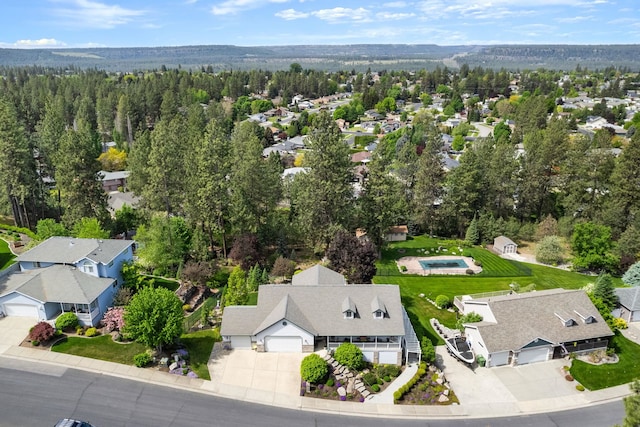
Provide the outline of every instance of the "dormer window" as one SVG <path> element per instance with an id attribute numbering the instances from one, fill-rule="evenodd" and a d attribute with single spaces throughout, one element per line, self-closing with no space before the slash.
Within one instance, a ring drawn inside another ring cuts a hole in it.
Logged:
<path id="1" fill-rule="evenodd" d="M 554 313 L 557 318 L 561 320 L 561 321 L 565 327 L 570 327 L 576 325 L 577 325 L 577 323 L 574 318 L 573 318 L 567 313 L 560 313 L 556 312 Z"/>
<path id="2" fill-rule="evenodd" d="M 352 310 L 348 310 L 344 312 L 344 318 L 347 319 L 352 319 L 356 316 L 354 316 L 354 312 Z"/>
<path id="3" fill-rule="evenodd" d="M 382 319 L 385 317 L 386 311 L 386 307 L 378 297 L 379 296 L 375 296 L 371 304 L 371 311 L 373 315 L 374 319 Z"/>
<path id="4" fill-rule="evenodd" d="M 384 314 L 382 310 L 375 310 L 373 314 L 375 319 L 380 319 L 384 318 Z"/>
<path id="5" fill-rule="evenodd" d="M 343 300 L 342 307 L 342 312 L 344 316 L 345 319 L 353 319 L 356 317 L 357 309 L 354 303 L 350 297 L 348 297 Z"/>

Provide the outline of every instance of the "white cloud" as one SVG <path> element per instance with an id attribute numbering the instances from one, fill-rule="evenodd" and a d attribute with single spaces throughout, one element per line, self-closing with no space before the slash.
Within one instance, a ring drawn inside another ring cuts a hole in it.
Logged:
<path id="1" fill-rule="evenodd" d="M 410 18 L 415 16 L 415 14 L 413 13 L 398 13 L 384 12 L 380 12 L 376 14 L 376 18 L 383 20 L 398 20 Z"/>
<path id="2" fill-rule="evenodd" d="M 321 9 L 310 13 L 319 19 L 332 23 L 342 22 L 346 21 L 367 22 L 370 20 L 370 11 L 361 7 L 356 9 L 337 7 L 332 9 Z"/>
<path id="3" fill-rule="evenodd" d="M 385 3 L 381 6 L 384 8 L 403 8 L 407 6 L 407 3 L 403 1 L 396 1 L 392 2 Z"/>
<path id="4" fill-rule="evenodd" d="M 67 43 L 60 41 L 53 38 L 40 38 L 42 39 L 33 40 L 27 39 L 19 40 L 12 44 L 12 47 L 23 48 L 40 48 L 61 47 L 65 47 Z"/>
<path id="5" fill-rule="evenodd" d="M 275 16 L 286 20 L 291 20 L 307 18 L 309 14 L 304 12 L 300 12 L 293 9 L 288 9 L 275 13 Z"/>
<path id="6" fill-rule="evenodd" d="M 124 8 L 118 5 L 110 5 L 89 0 L 51 0 L 55 3 L 61 3 L 69 6 L 53 9 L 53 14 L 66 19 L 65 24 L 76 27 L 108 29 L 131 22 L 134 18 L 145 15 L 147 12 L 143 10 L 137 10 Z"/>
<path id="7" fill-rule="evenodd" d="M 226 0 L 213 6 L 210 12 L 215 15 L 231 15 L 248 10 L 257 8 L 262 6 L 266 3 L 285 3 L 290 0 Z"/>
<path id="8" fill-rule="evenodd" d="M 586 21 L 594 19 L 593 18 L 593 16 L 576 16 L 574 17 L 570 17 L 560 18 L 556 19 L 557 22 L 564 23 L 577 23 Z"/>

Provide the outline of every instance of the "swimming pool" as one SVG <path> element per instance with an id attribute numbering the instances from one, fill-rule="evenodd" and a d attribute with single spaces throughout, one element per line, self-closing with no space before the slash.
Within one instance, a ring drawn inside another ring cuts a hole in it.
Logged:
<path id="1" fill-rule="evenodd" d="M 419 263 L 424 270 L 438 269 L 455 268 L 460 268 L 464 269 L 469 268 L 466 262 L 462 259 L 435 259 L 433 260 L 420 260 Z"/>

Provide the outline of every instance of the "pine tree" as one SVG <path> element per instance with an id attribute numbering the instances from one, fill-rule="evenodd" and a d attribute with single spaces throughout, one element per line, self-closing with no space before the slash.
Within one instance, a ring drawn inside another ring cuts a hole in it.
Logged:
<path id="1" fill-rule="evenodd" d="M 307 141 L 309 150 L 305 155 L 305 166 L 309 168 L 307 173 L 297 175 L 294 181 L 293 207 L 302 233 L 312 245 L 326 248 L 337 230 L 348 225 L 350 208 L 353 197 L 353 189 L 351 185 L 352 171 L 349 148 L 342 140 L 342 135 L 335 122 L 327 112 L 323 111 L 314 119 L 314 127 Z"/>
<path id="2" fill-rule="evenodd" d="M 476 217 L 475 214 L 466 231 L 465 238 L 465 242 L 471 245 L 476 245 L 478 242 L 479 244 L 480 236 Z"/>
<path id="3" fill-rule="evenodd" d="M 599 299 L 611 310 L 615 308 L 618 298 L 615 292 L 614 284 L 610 275 L 608 274 L 600 274 L 597 279 L 595 283 L 595 287 L 593 292 L 593 296 Z"/>

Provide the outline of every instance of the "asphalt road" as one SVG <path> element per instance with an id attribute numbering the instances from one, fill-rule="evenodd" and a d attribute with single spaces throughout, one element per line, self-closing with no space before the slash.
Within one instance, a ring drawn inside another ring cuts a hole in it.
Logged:
<path id="1" fill-rule="evenodd" d="M 444 426 L 449 427 L 462 426 L 505 427 L 510 426 L 553 427 L 597 427 L 610 426 L 621 422 L 624 412 L 622 402 L 615 402 L 572 411 L 517 417 L 472 420 L 466 419 L 424 420 L 411 420 L 353 417 L 278 408 L 231 400 L 83 371 L 0 357 L 0 427 L 53 426 L 57 420 L 66 417 L 83 419 L 92 423 L 97 427 L 133 426 L 176 427 L 206 426 L 327 427 L 345 426 L 364 427 Z"/>

